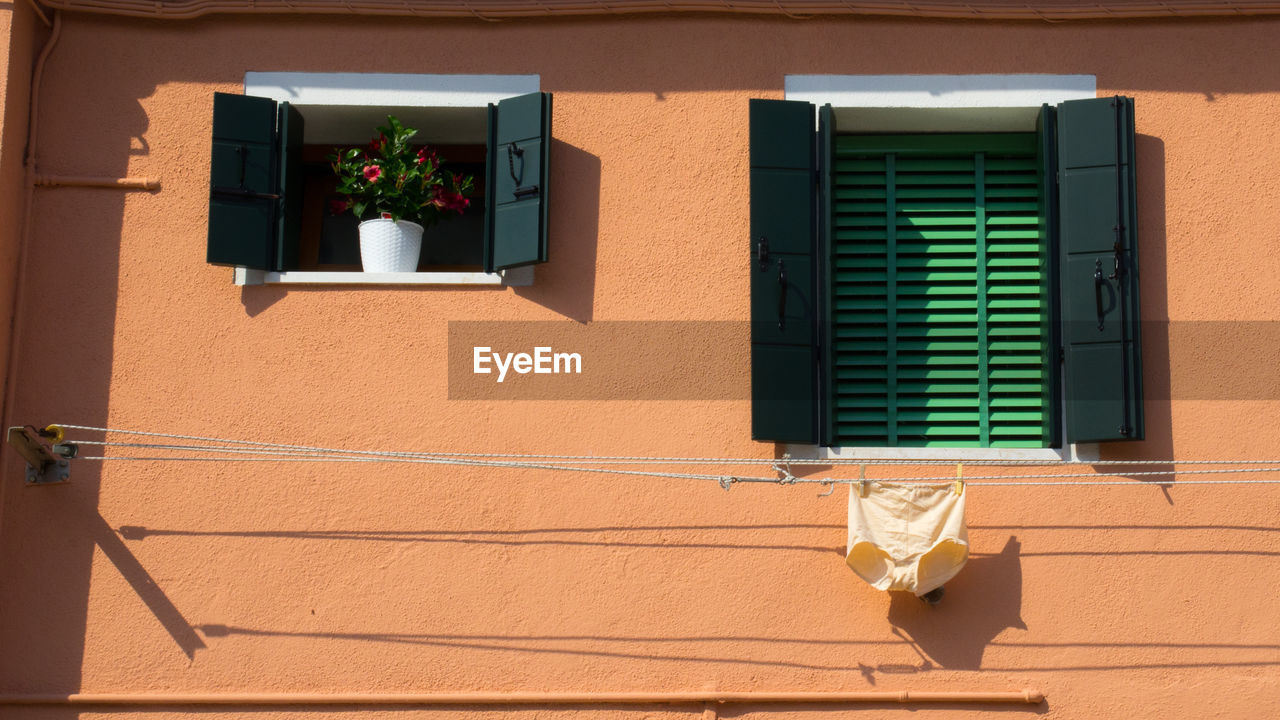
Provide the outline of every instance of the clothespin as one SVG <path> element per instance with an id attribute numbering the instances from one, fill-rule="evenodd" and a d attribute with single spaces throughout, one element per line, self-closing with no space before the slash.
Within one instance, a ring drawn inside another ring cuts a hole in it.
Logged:
<path id="1" fill-rule="evenodd" d="M 859 496 L 865 498 L 868 494 L 868 484 L 865 478 L 865 465 L 859 465 L 859 475 L 858 488 Z"/>
<path id="2" fill-rule="evenodd" d="M 790 464 L 791 458 L 789 452 L 785 452 L 780 462 L 775 462 L 772 466 L 772 470 L 780 475 L 777 482 L 783 485 L 796 483 L 798 479 L 792 474 Z"/>
<path id="3" fill-rule="evenodd" d="M 963 467 L 962 463 L 957 463 L 956 472 L 956 476 L 957 478 L 954 484 L 953 489 L 954 493 L 958 495 L 962 495 L 964 490 L 963 471 Z"/>

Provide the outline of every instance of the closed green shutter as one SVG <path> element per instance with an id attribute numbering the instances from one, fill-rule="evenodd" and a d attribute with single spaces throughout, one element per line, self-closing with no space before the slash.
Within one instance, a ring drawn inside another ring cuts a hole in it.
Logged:
<path id="1" fill-rule="evenodd" d="M 262 270 L 277 270 L 276 255 L 281 231 L 279 177 L 281 155 L 277 132 L 277 103 L 268 98 L 216 93 L 214 97 L 207 259 L 210 264 L 240 266 Z"/>
<path id="2" fill-rule="evenodd" d="M 486 272 L 548 261 L 549 166 L 551 139 L 552 94 L 548 93 L 532 93 L 502 100 L 496 105 L 489 105 L 486 181 L 486 221 L 484 263 Z"/>
<path id="3" fill-rule="evenodd" d="M 1134 157 L 1134 112 L 1132 98 L 1117 97 L 1063 102 L 1057 109 L 1061 267 L 1061 299 L 1065 372 L 1066 438 L 1070 443 L 1144 438 L 1142 396 Z"/>
<path id="4" fill-rule="evenodd" d="M 1044 447 L 1050 440 L 1049 338 L 1045 337 L 1047 276 L 1040 223 L 1041 191 L 1034 134 L 983 135 L 843 136 L 837 138 L 834 241 L 834 440 L 840 445 L 930 447 Z"/>
<path id="5" fill-rule="evenodd" d="M 818 361 L 815 304 L 815 223 L 816 201 L 814 107 L 809 103 L 754 99 L 749 102 L 750 140 L 750 239 L 752 418 L 753 439 L 764 441 L 818 443 Z"/>

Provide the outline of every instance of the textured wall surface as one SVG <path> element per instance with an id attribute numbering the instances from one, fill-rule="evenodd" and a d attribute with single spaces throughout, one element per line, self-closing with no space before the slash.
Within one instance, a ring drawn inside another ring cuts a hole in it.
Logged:
<path id="1" fill-rule="evenodd" d="M 22 227 L 23 211 L 24 156 L 27 133 L 31 76 L 36 49 L 38 20 L 30 6 L 24 3 L 0 5 L 0 71 L 0 219 L 0 294 L 0 357 L 0 373 L 7 377 L 9 362 L 11 334 L 9 330 L 13 318 L 14 288 Z M 0 523 L 3 522 L 3 503 L 0 501 Z"/>
<path id="2" fill-rule="evenodd" d="M 1280 77 L 1280 22 L 1272 20 L 1027 24 L 679 17 L 513 22 L 274 18 L 163 23 L 68 16 L 41 95 L 39 166 L 49 174 L 162 177 L 159 193 L 39 188 L 25 302 L 40 311 L 23 336 L 15 422 L 61 422 L 338 447 L 578 454 L 773 457 L 775 446 L 751 442 L 747 400 L 449 400 L 447 346 L 449 321 L 745 321 L 748 311 L 748 98 L 781 96 L 785 73 L 1094 73 L 1100 92 L 1136 98 L 1148 440 L 1102 448 L 1106 457 L 1203 459 L 1277 456 L 1280 242 Z M 1043 707 L 928 709 L 928 717 L 1179 718 L 1280 716 L 1279 488 L 971 488 L 969 519 L 973 558 L 936 608 L 869 589 L 844 566 L 845 491 L 823 500 L 813 487 L 740 486 L 727 493 L 711 482 L 412 465 L 78 462 L 68 486 L 23 488 L 19 461 L 9 459 L 0 490 L 0 692 L 22 693 L 187 691 L 742 690 L 1044 690 Z M 530 289 L 233 287 L 230 270 L 204 264 L 212 92 L 238 92 L 246 71 L 534 73 L 555 97 L 551 257 Z M 748 384 L 746 334 L 701 363 L 709 383 Z M 515 710 L 528 717 L 689 717 L 701 707 Z M 199 713 L 198 717 L 310 717 L 303 709 L 239 709 Z M 6 718 L 71 718 L 72 709 L 4 709 Z M 681 347 L 665 346 L 642 362 L 681 363 Z M 749 717 L 795 713 L 792 707 L 734 709 Z M 465 712 L 385 712 L 386 717 L 489 715 Z M 876 716 L 913 717 L 913 710 L 886 706 Z M 830 708 L 799 713 L 809 718 L 856 711 Z"/>

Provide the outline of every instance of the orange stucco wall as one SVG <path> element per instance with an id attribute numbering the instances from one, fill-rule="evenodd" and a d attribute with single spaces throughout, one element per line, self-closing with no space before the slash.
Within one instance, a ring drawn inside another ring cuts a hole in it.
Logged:
<path id="1" fill-rule="evenodd" d="M 0 6 L 0 78 L 0 216 L 5 219 L 0 225 L 0 329 L 0 371 L 7 375 L 9 360 L 15 284 L 22 226 L 24 199 L 24 154 L 27 134 L 31 78 L 37 43 L 37 21 L 34 11 L 26 3 L 15 3 L 6 7 Z M 3 522 L 3 503 L 0 503 L 0 522 Z"/>
<path id="2" fill-rule="evenodd" d="M 40 311 L 23 334 L 14 422 L 60 422 L 330 446 L 615 455 L 773 456 L 775 447 L 751 442 L 746 398 L 646 401 L 449 400 L 445 377 L 449 320 L 745 320 L 747 316 L 747 99 L 781 96 L 784 74 L 1093 73 L 1100 92 L 1136 98 L 1148 440 L 1102 450 L 1111 457 L 1207 459 L 1277 455 L 1274 321 L 1279 321 L 1280 137 L 1280 20 L 1028 24 L 667 17 L 489 23 L 280 17 L 152 23 L 69 15 L 41 91 L 39 166 L 48 174 L 162 177 L 157 194 L 88 189 L 38 189 L 25 302 Z M 942 707 L 928 717 L 1180 718 L 1280 716 L 1279 490 L 1272 486 L 1095 489 L 973 488 L 968 503 L 974 557 L 937 608 L 870 590 L 843 565 L 845 492 L 823 499 L 811 487 L 740 486 L 727 493 L 711 482 L 430 466 L 76 461 L 74 482 L 54 488 L 23 488 L 19 461 L 9 458 L 0 490 L 0 692 L 113 692 L 797 689 L 1044 690 L 1047 704 L 1025 709 Z M 211 93 L 238 92 L 246 70 L 537 74 L 555 98 L 551 256 L 531 289 L 233 287 L 230 270 L 204 265 Z M 747 386 L 746 336 L 704 362 L 707 381 Z M 686 717 L 702 708 L 520 709 L 528 716 Z M 304 708 L 202 712 L 199 717 L 307 717 Z M 70 708 L 8 709 L 6 718 L 73 718 Z M 794 707 L 733 709 L 748 716 L 794 713 Z M 666 347 L 647 362 L 679 362 L 681 349 Z M 873 716 L 908 717 L 918 711 L 887 706 Z M 397 710 L 386 717 L 472 714 Z M 806 717 L 854 711 L 808 708 Z"/>

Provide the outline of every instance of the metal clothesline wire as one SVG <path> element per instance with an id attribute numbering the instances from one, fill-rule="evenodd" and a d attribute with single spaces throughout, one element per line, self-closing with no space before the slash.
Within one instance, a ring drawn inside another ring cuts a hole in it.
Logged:
<path id="1" fill-rule="evenodd" d="M 285 451 L 367 456 L 445 458 L 450 457 L 546 460 L 616 464 L 690 464 L 745 465 L 751 464 L 814 465 L 943 465 L 1049 467 L 1067 465 L 1110 466 L 1129 465 L 1267 465 L 1280 466 L 1280 459 L 1213 460 L 1077 460 L 977 459 L 956 460 L 922 459 L 793 458 L 710 458 L 493 453 L 354 450 L 166 433 L 151 432 L 59 423 L 57 427 L 95 432 L 122 434 L 277 449 Z M 81 444 L 113 444 L 88 441 L 75 441 Z"/>
<path id="2" fill-rule="evenodd" d="M 856 484 L 864 480 L 845 478 L 762 477 L 694 474 L 579 467 L 571 465 L 490 462 L 421 458 L 311 457 L 217 457 L 113 456 L 84 456 L 79 459 L 101 461 L 198 462 L 343 462 L 366 463 L 393 462 L 413 464 L 434 464 L 562 471 L 718 481 L 722 486 L 741 483 L 798 484 Z M 1154 476 L 1171 476 L 1249 473 L 1280 473 L 1280 467 L 1238 469 L 1147 471 L 1120 474 L 1085 473 L 979 476 L 963 479 L 965 486 L 1129 485 L 1155 487 L 1167 487 L 1179 485 L 1280 484 L 1280 480 L 1242 480 L 1112 481 L 1028 482 L 1024 480 L 1040 478 L 1078 478 Z M 947 484 L 955 482 L 958 478 L 944 477 L 907 477 L 866 479 L 865 482 L 876 484 L 912 483 L 925 484 L 936 483 Z"/>
<path id="3" fill-rule="evenodd" d="M 356 456 L 343 452 L 325 453 L 314 451 L 282 451 L 201 446 L 138 443 L 115 443 L 99 441 L 83 441 L 79 443 L 101 446 L 169 450 L 221 452 L 255 455 L 259 457 L 186 457 L 164 456 L 140 457 L 116 456 L 85 456 L 80 459 L 93 460 L 124 460 L 225 461 L 229 462 L 264 461 L 295 462 L 321 461 L 334 462 L 392 462 L 459 465 L 536 469 L 592 470 L 575 464 L 512 462 L 470 460 L 448 457 L 417 456 L 413 457 L 378 457 Z M 972 480 L 1015 478 L 1063 478 L 1109 476 L 1153 476 L 1277 472 L 1280 467 L 1238 468 L 1237 469 L 1142 471 L 1113 474 L 1094 473 L 972 476 Z M 830 479 L 775 478 L 765 477 L 749 479 L 738 477 L 737 482 L 757 481 L 789 484 L 793 482 L 809 482 L 823 484 L 834 482 L 859 482 L 854 479 Z M 949 477 L 931 478 L 870 479 L 879 482 L 907 481 L 922 482 L 926 481 L 947 482 L 956 479 Z M 685 477 L 705 479 L 725 477 L 720 475 L 653 473 L 663 477 Z M 600 469 L 601 473 L 632 473 L 628 471 Z"/>
<path id="4" fill-rule="evenodd" d="M 535 463 L 513 460 L 474 460 L 456 456 L 441 457 L 418 453 L 400 453 L 377 451 L 344 451 L 266 443 L 185 436 L 203 442 L 226 442 L 234 447 L 211 445 L 179 445 L 152 443 L 117 443 L 105 441 L 78 441 L 82 444 L 109 447 L 125 447 L 175 451 L 236 453 L 240 456 L 183 457 L 179 456 L 82 456 L 84 460 L 107 461 L 188 462 L 380 462 L 544 470 L 714 481 L 727 490 L 736 483 L 805 484 L 833 485 L 860 483 L 863 479 L 841 478 L 797 478 L 785 468 L 785 461 L 774 461 L 773 469 L 779 472 L 779 477 L 717 475 L 583 467 L 575 464 L 551 463 Z M 1280 484 L 1280 479 L 1183 480 L 1158 482 L 1147 481 L 1079 480 L 1074 478 L 1184 476 L 1197 475 L 1280 472 L 1280 466 L 1201 470 L 1170 470 L 1128 472 L 1117 474 L 1091 473 L 1066 473 L 974 476 L 964 479 L 966 484 L 976 486 L 1091 485 L 1139 485 L 1167 487 L 1177 484 Z M 903 477 L 865 480 L 874 483 L 950 483 L 957 479 L 949 477 Z M 102 430 L 106 432 L 167 437 L 172 434 Z M 236 448 L 235 444 L 255 446 L 250 448 Z"/>

